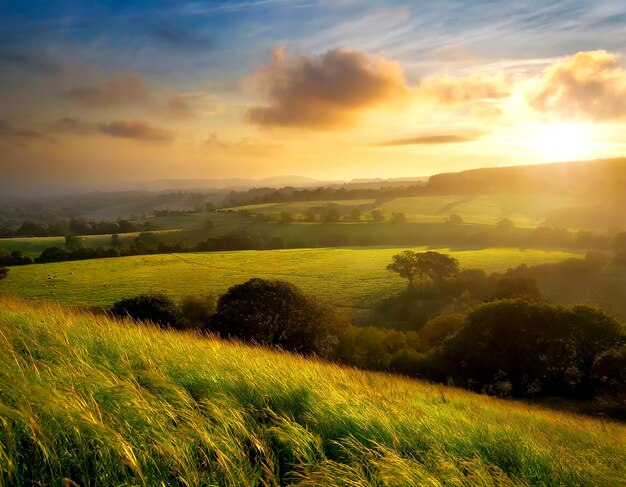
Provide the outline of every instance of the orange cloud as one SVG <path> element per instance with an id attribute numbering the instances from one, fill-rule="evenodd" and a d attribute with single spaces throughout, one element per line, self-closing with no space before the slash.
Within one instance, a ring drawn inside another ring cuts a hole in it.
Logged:
<path id="1" fill-rule="evenodd" d="M 603 50 L 580 52 L 575 55 L 561 59 L 545 69 L 536 83 L 528 98 L 530 105 L 538 111 L 554 114 L 562 118 L 583 118 L 601 121 L 616 119 L 626 116 L 626 70 L 620 67 L 616 56 Z"/>
<path id="2" fill-rule="evenodd" d="M 244 137 L 236 141 L 222 139 L 217 133 L 214 132 L 209 135 L 205 142 L 205 146 L 214 149 L 230 151 L 236 154 L 243 155 L 265 156 L 272 154 L 282 146 L 280 144 L 272 143 L 254 138 Z"/>
<path id="3" fill-rule="evenodd" d="M 99 86 L 86 86 L 72 89 L 65 93 L 71 99 L 84 106 L 98 108 L 105 108 L 113 106 L 119 106 L 144 103 L 148 98 L 148 91 L 144 81 L 136 75 L 130 74 L 122 74 L 113 77 L 103 85 Z"/>
<path id="4" fill-rule="evenodd" d="M 433 134 L 428 134 L 407 138 L 391 140 L 376 144 L 380 146 L 422 145 L 433 145 L 450 144 L 470 142 L 480 139 L 483 133 L 475 131 L 471 132 L 461 133 Z"/>
<path id="5" fill-rule="evenodd" d="M 52 124 L 51 129 L 58 132 L 68 133 L 82 135 L 97 134 L 101 134 L 113 137 L 127 138 L 148 141 L 170 141 L 174 139 L 174 132 L 150 124 L 142 121 L 126 121 L 96 122 L 86 121 L 80 118 L 68 117 L 63 117 Z"/>
<path id="6" fill-rule="evenodd" d="M 360 52 L 342 49 L 335 49 L 318 56 L 298 56 L 288 57 L 282 49 L 276 49 L 268 66 L 255 74 L 254 81 L 270 102 L 267 106 L 253 107 L 247 113 L 248 121 L 261 126 L 282 126 L 324 129 L 353 124 L 360 112 L 385 102 L 400 98 L 409 92 L 398 63 L 389 61 L 382 57 L 373 57 Z"/>
<path id="7" fill-rule="evenodd" d="M 418 88 L 421 95 L 434 100 L 439 103 L 450 106 L 490 100 L 496 100 L 508 97 L 511 93 L 511 89 L 506 79 L 502 74 L 482 73 L 475 73 L 465 77 L 447 77 L 425 78 L 422 80 Z"/>

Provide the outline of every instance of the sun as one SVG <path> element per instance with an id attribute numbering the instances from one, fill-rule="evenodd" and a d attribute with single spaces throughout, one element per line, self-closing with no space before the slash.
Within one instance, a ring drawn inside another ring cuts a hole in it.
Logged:
<path id="1" fill-rule="evenodd" d="M 593 157 L 597 149 L 594 141 L 591 127 L 585 125 L 570 123 L 555 124 L 539 126 L 531 143 L 541 158 L 553 162 L 563 161 L 580 160 Z"/>

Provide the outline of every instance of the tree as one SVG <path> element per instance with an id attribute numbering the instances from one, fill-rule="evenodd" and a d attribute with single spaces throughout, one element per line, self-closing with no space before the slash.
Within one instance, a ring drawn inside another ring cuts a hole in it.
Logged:
<path id="1" fill-rule="evenodd" d="M 160 293 L 154 294 L 146 294 L 121 300 L 115 303 L 111 310 L 111 315 L 122 318 L 128 317 L 134 320 L 154 323 L 164 328 L 172 328 L 181 329 L 185 328 L 185 321 L 181 311 L 170 298 L 165 295 Z"/>
<path id="2" fill-rule="evenodd" d="M 381 210 L 375 209 L 377 210 L 374 210 L 370 213 L 371 217 L 374 222 L 380 222 L 384 221 L 384 216 Z"/>
<path id="3" fill-rule="evenodd" d="M 215 312 L 216 306 L 216 298 L 212 295 L 205 296 L 188 296 L 181 302 L 181 311 L 186 321 L 186 327 L 196 329 L 205 329 L 209 327 L 211 318 Z"/>
<path id="4" fill-rule="evenodd" d="M 446 219 L 446 223 L 451 224 L 461 224 L 465 221 L 457 214 L 452 214 Z"/>
<path id="5" fill-rule="evenodd" d="M 492 291 L 489 299 L 492 300 L 504 299 L 521 298 L 532 300 L 538 300 L 541 296 L 536 282 L 534 279 L 518 277 L 519 278 L 504 278 L 497 280 Z"/>
<path id="6" fill-rule="evenodd" d="M 570 325 L 569 335 L 571 340 L 572 352 L 572 363 L 578 371 L 578 393 L 584 397 L 591 397 L 593 393 L 593 370 L 599 357 L 609 350 L 618 348 L 626 343 L 626 334 L 618 321 L 602 309 L 581 305 L 569 309 L 568 321 Z"/>
<path id="7" fill-rule="evenodd" d="M 68 252 L 64 249 L 55 246 L 55 247 L 46 248 L 42 252 L 35 260 L 35 262 L 40 263 L 58 262 L 68 260 L 69 256 Z"/>
<path id="8" fill-rule="evenodd" d="M 304 214 L 304 221 L 309 222 L 314 222 L 318 219 L 317 218 L 314 212 L 310 209 L 308 210 L 306 210 Z"/>
<path id="9" fill-rule="evenodd" d="M 355 222 L 359 222 L 360 221 L 362 216 L 362 212 L 357 208 L 355 208 L 351 210 L 350 215 L 350 220 Z"/>
<path id="10" fill-rule="evenodd" d="M 321 215 L 321 220 L 324 222 L 338 222 L 341 216 L 340 212 L 335 208 L 328 208 L 323 211 Z"/>
<path id="11" fill-rule="evenodd" d="M 419 271 L 418 268 L 418 260 L 417 253 L 409 250 L 407 250 L 392 256 L 392 263 L 387 265 L 387 270 L 397 273 L 401 277 L 408 280 L 408 286 L 411 291 L 414 287 L 414 280 Z"/>
<path id="12" fill-rule="evenodd" d="M 218 300 L 216 313 L 211 320 L 211 328 L 222 336 L 240 339 L 245 341 L 267 345 L 279 346 L 287 350 L 305 354 L 313 353 L 326 357 L 331 356 L 338 345 L 342 324 L 331 310 L 305 294 L 293 284 L 284 281 L 253 278 L 244 283 L 233 286 Z"/>
<path id="13" fill-rule="evenodd" d="M 69 234 L 65 236 L 65 246 L 67 250 L 71 252 L 79 250 L 84 248 L 84 239 L 81 238 L 74 234 Z"/>
<path id="14" fill-rule="evenodd" d="M 112 248 L 116 248 L 117 249 L 121 247 L 122 245 L 120 236 L 117 234 L 113 234 L 112 236 L 111 234 L 110 244 Z"/>
<path id="15" fill-rule="evenodd" d="M 279 218 L 279 223 L 284 224 L 288 224 L 292 222 L 293 220 L 293 216 L 288 212 L 281 212 Z"/>
<path id="16" fill-rule="evenodd" d="M 389 221 L 391 223 L 405 223 L 407 220 L 405 214 L 402 212 L 398 212 L 396 213 L 392 213 L 392 215 Z"/>
<path id="17" fill-rule="evenodd" d="M 414 289 L 414 280 L 418 279 L 420 284 L 420 289 L 423 288 L 424 282 L 429 279 L 437 286 L 441 285 L 446 279 L 456 276 L 460 270 L 458 261 L 450 256 L 436 252 L 430 251 L 418 253 L 407 250 L 393 256 L 392 263 L 387 266 L 388 271 L 397 273 L 402 277 L 408 280 L 409 289 Z"/>
<path id="18" fill-rule="evenodd" d="M 9 272 L 9 269 L 5 267 L 0 265 L 0 280 L 6 278 Z"/>

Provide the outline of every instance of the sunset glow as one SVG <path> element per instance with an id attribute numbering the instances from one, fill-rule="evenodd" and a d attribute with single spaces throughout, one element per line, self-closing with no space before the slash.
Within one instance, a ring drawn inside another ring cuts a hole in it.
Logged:
<path id="1" fill-rule="evenodd" d="M 4 184 L 16 191 L 33 186 L 49 188 L 75 186 L 86 189 L 119 187 L 119 180 L 138 182 L 157 179 L 250 177 L 257 178 L 293 173 L 325 180 L 377 177 L 425 176 L 449 170 L 623 156 L 625 150 L 626 82 L 622 17 L 626 11 L 622 3 L 611 0 L 590 4 L 571 0 L 554 5 L 536 1 L 524 6 L 499 1 L 490 6 L 461 0 L 446 3 L 376 2 L 174 2 L 156 10 L 151 2 L 4 2 L 0 8 L 1 51 L 0 56 L 0 149 Z"/>

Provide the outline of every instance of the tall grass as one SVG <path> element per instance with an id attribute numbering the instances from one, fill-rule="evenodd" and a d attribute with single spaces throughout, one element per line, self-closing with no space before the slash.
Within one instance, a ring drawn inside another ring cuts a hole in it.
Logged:
<path id="1" fill-rule="evenodd" d="M 358 371 L 283 353 L 96 317 L 47 304 L 32 304 L 4 297 L 0 304 L 0 485 L 118 485 L 392 485 L 545 485 L 616 486 L 626 482 L 626 428 L 619 424 L 540 409 L 389 375 Z"/>

